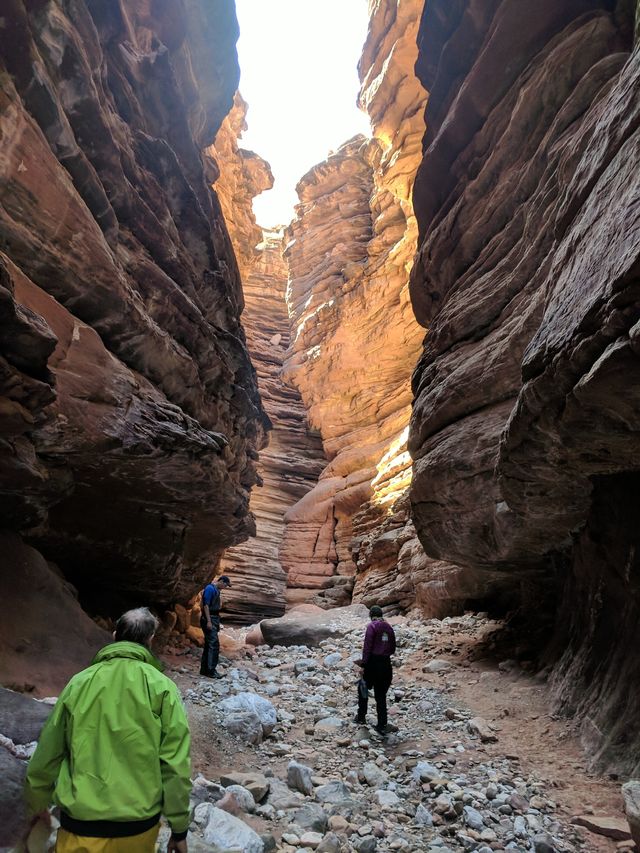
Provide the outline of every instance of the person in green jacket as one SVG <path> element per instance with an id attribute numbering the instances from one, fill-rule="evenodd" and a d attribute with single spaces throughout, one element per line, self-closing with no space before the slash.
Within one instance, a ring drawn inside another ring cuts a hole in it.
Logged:
<path id="1" fill-rule="evenodd" d="M 187 853 L 186 835 L 190 819 L 190 735 L 184 708 L 176 685 L 160 671 L 161 665 L 148 649 L 159 622 L 146 607 L 126 612 L 117 622 L 113 643 L 100 650 L 90 667 L 75 675 L 65 687 L 43 729 L 36 750 L 28 766 L 25 794 L 30 813 L 44 815 L 51 801 L 61 808 L 61 823 L 56 846 L 57 853 L 81 851 L 103 853 L 153 853 L 162 812 L 173 829 L 168 851 Z"/>

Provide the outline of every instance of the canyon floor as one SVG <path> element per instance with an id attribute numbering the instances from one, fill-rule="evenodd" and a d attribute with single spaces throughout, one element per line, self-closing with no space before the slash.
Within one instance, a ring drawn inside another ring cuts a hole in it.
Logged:
<path id="1" fill-rule="evenodd" d="M 591 774 L 571 722 L 550 716 L 546 680 L 498 654 L 501 625 L 480 614 L 423 622 L 400 617 L 394 620 L 398 639 L 394 680 L 389 696 L 389 719 L 399 730 L 381 739 L 373 729 L 353 723 L 358 658 L 366 619 L 353 620 L 338 634 L 314 646 L 247 647 L 236 659 L 222 659 L 223 680 L 199 678 L 199 650 L 187 647 L 165 655 L 167 671 L 182 689 L 192 726 L 196 808 L 190 850 L 214 850 L 221 841 L 231 850 L 237 832 L 237 849 L 251 853 L 262 849 L 292 853 L 352 851 L 431 851 L 437 853 L 462 850 L 569 851 L 611 851 L 634 848 L 621 832 L 615 840 L 571 823 L 576 816 L 598 823 L 606 816 L 615 833 L 624 823 L 619 783 Z M 221 707 L 219 702 L 246 693 L 265 698 L 275 709 L 263 739 L 251 727 L 251 715 Z M 235 646 L 244 632 L 226 631 L 225 646 Z M 368 720 L 375 723 L 375 704 L 371 696 Z M 237 818 L 222 817 L 218 805 Z M 242 789 L 252 789 L 256 802 Z"/>

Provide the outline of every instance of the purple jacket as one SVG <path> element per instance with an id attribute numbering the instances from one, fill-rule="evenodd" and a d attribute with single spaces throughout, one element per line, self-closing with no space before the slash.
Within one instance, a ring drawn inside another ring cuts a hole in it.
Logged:
<path id="1" fill-rule="evenodd" d="M 384 620 L 378 619 L 370 622 L 366 630 L 363 648 L 362 660 L 365 665 L 372 655 L 381 656 L 389 656 L 395 653 L 396 645 L 395 633 L 392 627 Z"/>

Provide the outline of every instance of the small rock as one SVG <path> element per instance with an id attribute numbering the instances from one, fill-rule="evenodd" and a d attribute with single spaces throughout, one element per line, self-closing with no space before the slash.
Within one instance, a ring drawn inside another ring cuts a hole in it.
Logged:
<path id="1" fill-rule="evenodd" d="M 442 773 L 433 765 L 428 762 L 419 761 L 413 769 L 412 774 L 413 778 L 417 781 L 424 782 L 431 781 L 442 777 Z"/>
<path id="2" fill-rule="evenodd" d="M 452 666 L 450 662 L 439 659 L 435 659 L 427 663 L 423 668 L 423 672 L 433 673 L 444 672 L 450 670 Z"/>
<path id="3" fill-rule="evenodd" d="M 322 806 L 316 803 L 308 803 L 294 813 L 293 820 L 295 824 L 303 830 L 325 833 L 328 823 L 327 815 Z"/>
<path id="4" fill-rule="evenodd" d="M 302 844 L 306 847 L 313 849 L 317 848 L 320 844 L 323 838 L 321 833 L 311 831 L 307 831 L 302 835 L 300 840 Z"/>
<path id="5" fill-rule="evenodd" d="M 298 791 L 305 795 L 309 795 L 313 794 L 312 771 L 308 766 L 301 764 L 295 761 L 291 761 L 288 766 L 287 771 L 287 783 L 290 788 Z"/>
<path id="6" fill-rule="evenodd" d="M 315 725 L 314 733 L 319 733 L 334 734 L 341 730 L 345 726 L 345 721 L 341 718 L 332 716 L 321 719 Z"/>
<path id="7" fill-rule="evenodd" d="M 226 788 L 224 795 L 217 804 L 217 807 L 233 815 L 238 815 L 244 812 L 254 812 L 256 805 L 255 801 L 251 793 L 245 788 L 239 785 L 231 785 Z"/>
<path id="8" fill-rule="evenodd" d="M 387 783 L 389 777 L 387 773 L 380 768 L 373 762 L 366 762 L 363 766 L 362 771 L 365 781 L 369 786 L 378 788 Z"/>
<path id="9" fill-rule="evenodd" d="M 431 812 L 421 803 L 417 806 L 414 818 L 415 822 L 420 826 L 427 827 L 433 827 L 433 818 Z"/>
<path id="10" fill-rule="evenodd" d="M 247 789 L 253 796 L 256 803 L 261 802 L 268 794 L 270 782 L 262 773 L 249 773 L 235 772 L 221 775 L 220 780 L 221 785 L 225 787 L 232 785 L 240 785 Z"/>
<path id="11" fill-rule="evenodd" d="M 592 832 L 596 834 L 611 838 L 615 840 L 622 840 L 631 839 L 631 832 L 629 824 L 626 819 L 612 816 L 581 815 L 573 818 L 571 822 L 575 825 L 583 826 Z"/>
<path id="12" fill-rule="evenodd" d="M 359 853 L 375 853 L 377 846 L 377 839 L 373 836 L 366 836 L 366 837 L 357 839 L 353 843 L 355 850 Z"/>
<path id="13" fill-rule="evenodd" d="M 557 853 L 557 849 L 554 844 L 553 837 L 546 832 L 540 832 L 534 836 L 533 841 L 535 853 Z"/>
<path id="14" fill-rule="evenodd" d="M 374 796 L 375 800 L 380 806 L 387 807 L 393 807 L 399 804 L 400 800 L 397 794 L 392 791 L 382 790 L 377 790 Z"/>
<path id="15" fill-rule="evenodd" d="M 467 805 L 468 806 L 464 806 L 463 812 L 465 823 L 470 828 L 480 832 L 483 830 L 485 824 L 482 815 L 477 810 L 472 807 Z"/>
<path id="16" fill-rule="evenodd" d="M 342 781 L 335 780 L 318 787 L 315 791 L 315 796 L 320 802 L 331 803 L 338 803 L 344 800 L 350 799 L 350 791 Z"/>
<path id="17" fill-rule="evenodd" d="M 633 839 L 638 849 L 640 850 L 640 781 L 632 780 L 623 785 L 622 789 L 625 811 Z"/>
<path id="18" fill-rule="evenodd" d="M 323 838 L 321 842 L 316 849 L 317 853 L 339 853 L 341 845 L 339 837 L 334 832 L 328 832 Z"/>
<path id="19" fill-rule="evenodd" d="M 467 727 L 470 733 L 478 735 L 483 743 L 495 742 L 499 739 L 488 722 L 484 719 L 480 717 L 476 717 L 469 720 L 467 724 Z"/>
<path id="20" fill-rule="evenodd" d="M 207 823 L 204 832 L 204 841 L 217 846 L 221 851 L 236 850 L 240 853 L 263 853 L 264 846 L 261 838 L 252 828 L 237 818 L 209 804 L 202 804 L 207 806 L 209 810 Z"/>

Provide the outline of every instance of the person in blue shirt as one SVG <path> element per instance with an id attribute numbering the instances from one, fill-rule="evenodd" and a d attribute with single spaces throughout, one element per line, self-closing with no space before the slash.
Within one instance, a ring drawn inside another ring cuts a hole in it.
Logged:
<path id="1" fill-rule="evenodd" d="M 217 583 L 211 582 L 204 588 L 202 595 L 200 624 L 204 634 L 205 639 L 200 669 L 200 675 L 215 678 L 223 678 L 221 674 L 216 671 L 219 657 L 219 642 L 218 635 L 220 628 L 220 613 L 221 601 L 220 590 L 230 588 L 231 583 L 227 575 L 223 575 L 218 578 Z"/>

